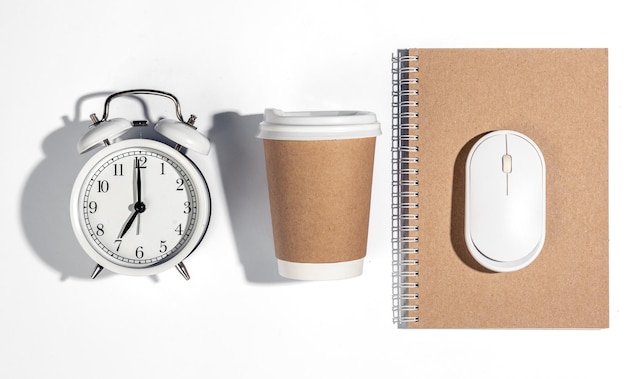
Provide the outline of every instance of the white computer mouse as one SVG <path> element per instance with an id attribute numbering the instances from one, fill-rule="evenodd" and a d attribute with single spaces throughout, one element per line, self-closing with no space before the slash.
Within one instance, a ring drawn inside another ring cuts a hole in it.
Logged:
<path id="1" fill-rule="evenodd" d="M 540 252 L 545 241 L 546 207 L 545 162 L 539 147 L 528 137 L 518 132 L 507 130 L 501 130 L 487 133 L 475 143 L 468 155 L 466 165 L 465 238 L 468 249 L 477 262 L 489 270 L 500 272 L 509 272 L 519 270 L 533 262 Z"/>

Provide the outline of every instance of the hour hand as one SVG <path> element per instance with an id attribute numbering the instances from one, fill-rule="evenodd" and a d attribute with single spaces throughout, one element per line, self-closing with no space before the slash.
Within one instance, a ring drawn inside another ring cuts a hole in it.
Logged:
<path id="1" fill-rule="evenodd" d="M 137 216 L 140 212 L 136 210 L 131 214 L 131 215 L 125 224 L 118 238 L 121 239 L 127 232 L 130 228 L 133 222 Z"/>
<path id="2" fill-rule="evenodd" d="M 139 214 L 144 212 L 145 210 L 145 205 L 141 202 L 137 202 L 134 206 L 134 211 L 129 218 L 125 224 L 121 232 L 120 231 L 119 239 L 123 238 L 123 237 L 127 232 L 130 228 L 135 219 Z"/>

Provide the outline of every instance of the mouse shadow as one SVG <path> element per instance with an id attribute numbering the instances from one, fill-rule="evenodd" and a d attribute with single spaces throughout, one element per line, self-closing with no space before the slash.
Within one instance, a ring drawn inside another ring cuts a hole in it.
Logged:
<path id="1" fill-rule="evenodd" d="M 78 141 L 92 123 L 88 117 L 81 120 L 81 109 L 86 101 L 102 99 L 102 101 L 113 92 L 98 92 L 82 96 L 77 100 L 73 116 L 61 116 L 62 125 L 46 136 L 42 143 L 42 147 L 45 157 L 33 170 L 27 180 L 21 197 L 21 220 L 23 229 L 29 243 L 37 255 L 49 266 L 60 273 L 60 280 L 63 281 L 69 278 L 90 279 L 96 263 L 88 257 L 79 244 L 74 234 L 70 219 L 70 197 L 74 183 L 79 172 L 88 159 L 99 149 L 95 149 L 80 155 L 76 147 Z M 146 138 L 155 137 L 157 133 L 146 128 L 146 130 L 130 130 L 123 139 L 141 137 Z M 139 98 L 139 102 L 144 114 L 148 114 L 146 104 Z M 98 279 L 111 275 L 110 271 L 104 270 L 98 275 Z M 158 277 L 152 276 L 151 281 L 158 282 Z"/>
<path id="2" fill-rule="evenodd" d="M 263 114 L 241 115 L 235 112 L 225 112 L 213 116 L 213 125 L 209 132 L 209 136 L 215 149 L 221 176 L 233 233 L 239 257 L 248 281 L 258 283 L 282 283 L 291 281 L 280 276 L 275 258 L 263 144 L 262 140 L 256 138 L 259 123 L 263 120 Z"/>
<path id="3" fill-rule="evenodd" d="M 467 247 L 465 239 L 465 205 L 466 163 L 470 150 L 479 139 L 487 133 L 483 133 L 473 138 L 462 147 L 456 158 L 454 166 L 452 196 L 451 212 L 450 233 L 451 242 L 454 250 L 457 255 L 462 262 L 474 270 L 485 273 L 493 273 L 492 271 L 485 268 L 477 262 L 472 256 Z"/>

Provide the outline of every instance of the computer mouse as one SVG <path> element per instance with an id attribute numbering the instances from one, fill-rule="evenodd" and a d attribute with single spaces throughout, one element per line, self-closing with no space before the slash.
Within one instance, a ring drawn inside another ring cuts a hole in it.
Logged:
<path id="1" fill-rule="evenodd" d="M 466 165 L 465 236 L 468 249 L 476 261 L 487 269 L 497 272 L 510 272 L 519 270 L 527 266 L 537 258 L 544 244 L 545 238 L 546 201 L 545 162 L 541 150 L 530 138 L 523 134 L 512 130 L 498 130 L 484 135 L 472 147 L 467 158 Z"/>

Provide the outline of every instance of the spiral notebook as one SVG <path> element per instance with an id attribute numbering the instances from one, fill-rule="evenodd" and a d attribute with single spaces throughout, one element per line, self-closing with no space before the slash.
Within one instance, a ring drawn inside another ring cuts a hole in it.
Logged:
<path id="1" fill-rule="evenodd" d="M 394 322 L 404 328 L 606 328 L 609 322 L 608 279 L 608 49 L 411 49 L 398 51 L 393 60 L 392 206 L 393 284 Z M 470 148 L 482 134 L 499 129 L 516 130 L 530 137 L 542 149 L 546 167 L 546 235 L 544 247 L 535 261 L 519 271 L 498 274 L 484 269 L 470 256 L 464 238 L 465 164 Z"/>

